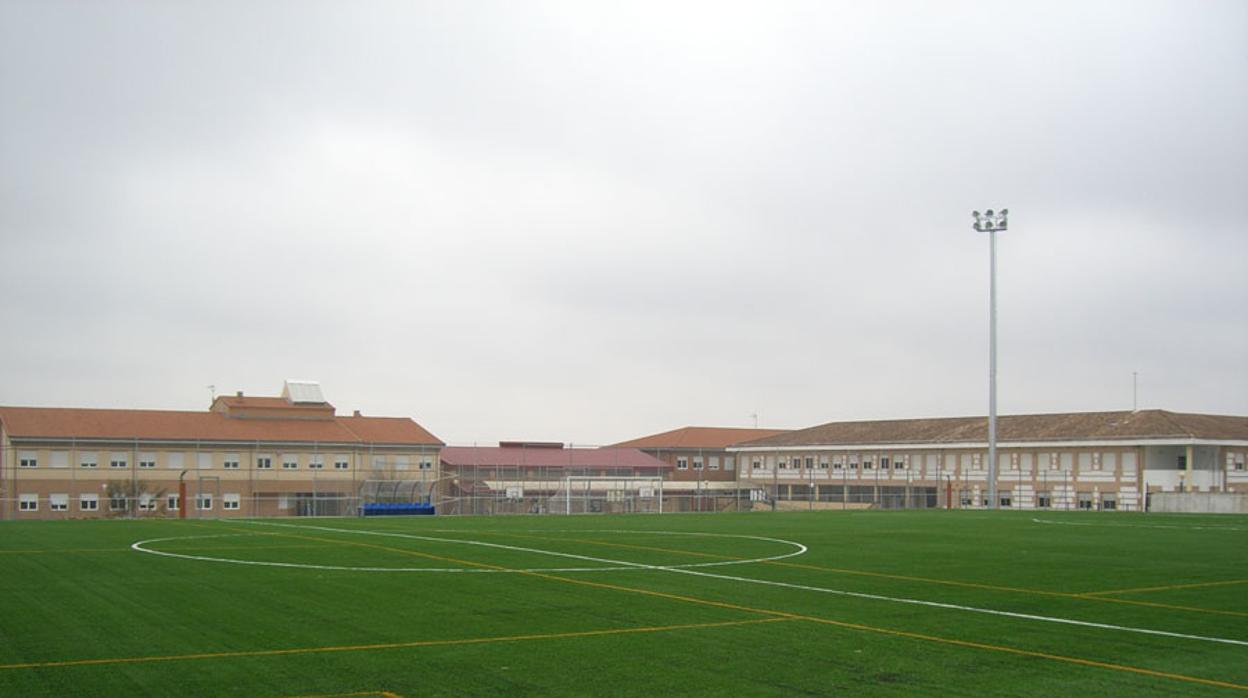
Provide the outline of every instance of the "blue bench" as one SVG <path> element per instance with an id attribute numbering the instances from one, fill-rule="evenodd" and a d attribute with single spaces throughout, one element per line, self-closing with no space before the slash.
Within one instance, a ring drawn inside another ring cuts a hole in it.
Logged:
<path id="1" fill-rule="evenodd" d="M 360 516 L 385 516 L 408 515 L 435 515 L 435 505 L 420 503 L 365 503 L 360 506 Z"/>

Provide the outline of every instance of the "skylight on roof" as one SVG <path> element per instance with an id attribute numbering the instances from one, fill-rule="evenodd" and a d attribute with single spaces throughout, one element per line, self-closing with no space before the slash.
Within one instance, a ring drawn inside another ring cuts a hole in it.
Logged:
<path id="1" fill-rule="evenodd" d="M 316 381 L 296 380 L 286 380 L 281 396 L 293 404 L 324 404 L 326 401 L 323 396 L 320 384 Z"/>

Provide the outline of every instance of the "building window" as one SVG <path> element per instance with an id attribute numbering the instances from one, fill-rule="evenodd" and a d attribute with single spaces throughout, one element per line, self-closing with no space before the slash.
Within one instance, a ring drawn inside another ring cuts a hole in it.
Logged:
<path id="1" fill-rule="evenodd" d="M 124 511 L 127 507 L 127 500 L 124 494 L 113 494 L 109 496 L 110 511 Z"/>
<path id="2" fill-rule="evenodd" d="M 19 494 L 19 511 L 28 512 L 33 512 L 38 510 L 38 494 Z"/>
<path id="3" fill-rule="evenodd" d="M 211 494 L 205 494 L 201 493 L 196 498 L 196 506 L 199 511 L 210 511 L 213 507 L 213 498 Z"/>
<path id="4" fill-rule="evenodd" d="M 80 452 L 79 456 L 80 468 L 98 468 L 98 452 Z"/>
<path id="5" fill-rule="evenodd" d="M 709 456 L 708 468 L 709 470 L 716 471 L 720 470 L 720 461 L 718 456 Z"/>
<path id="6" fill-rule="evenodd" d="M 98 495 L 93 493 L 89 494 L 85 493 L 80 495 L 80 511 L 98 511 L 99 505 Z"/>
<path id="7" fill-rule="evenodd" d="M 1093 507 L 1093 498 L 1091 492 L 1078 492 L 1077 495 L 1078 508 L 1084 510 L 1091 510 Z"/>
<path id="8" fill-rule="evenodd" d="M 703 459 L 700 457 L 695 457 L 693 460 L 693 470 L 703 470 Z"/>
<path id="9" fill-rule="evenodd" d="M 1000 507 L 1012 507 L 1012 490 L 1000 490 L 998 493 Z"/>
<path id="10" fill-rule="evenodd" d="M 1012 453 L 1010 456 L 1010 469 L 1014 471 L 1018 471 L 1020 463 L 1020 454 L 1016 453 Z"/>
<path id="11" fill-rule="evenodd" d="M 296 454 L 282 454 L 282 468 L 289 470 L 298 469 L 298 458 Z"/>
<path id="12" fill-rule="evenodd" d="M 806 456 L 804 459 L 804 465 L 805 469 L 810 470 L 814 469 L 814 458 L 811 456 Z"/>
<path id="13" fill-rule="evenodd" d="M 1181 470 L 1186 469 L 1187 464 L 1187 460 L 1186 455 L 1178 455 L 1177 458 L 1177 468 Z"/>
<path id="14" fill-rule="evenodd" d="M 1116 510 L 1117 506 L 1117 500 L 1116 493 L 1103 493 L 1101 501 L 1101 508 L 1104 510 Z"/>
<path id="15" fill-rule="evenodd" d="M 839 456 L 835 456 L 832 461 L 832 466 L 833 470 L 843 470 L 844 466 L 843 459 Z"/>
<path id="16" fill-rule="evenodd" d="M 35 468 L 38 466 L 36 453 L 32 451 L 23 451 L 19 453 L 19 467 L 24 468 Z"/>
<path id="17" fill-rule="evenodd" d="M 755 458 L 751 460 L 751 470 L 763 470 L 762 464 L 762 460 Z"/>
<path id="18" fill-rule="evenodd" d="M 49 494 L 49 507 L 51 511 L 68 511 L 68 504 L 69 498 L 68 494 L 62 493 Z"/>
<path id="19" fill-rule="evenodd" d="M 1060 468 L 1060 459 L 1059 454 L 1055 453 L 1049 453 L 1049 470 L 1056 470 Z"/>
<path id="20" fill-rule="evenodd" d="M 256 458 L 256 469 L 272 469 L 272 458 L 268 455 L 258 455 Z"/>
<path id="21" fill-rule="evenodd" d="M 178 511 L 180 508 L 180 496 L 177 494 L 169 494 L 166 498 L 166 508 L 170 511 Z"/>
<path id="22" fill-rule="evenodd" d="M 894 456 L 893 461 L 894 469 L 907 469 L 909 457 L 905 455 L 899 456 Z"/>
<path id="23" fill-rule="evenodd" d="M 819 468 L 826 471 L 829 467 L 829 460 L 825 457 L 821 457 L 819 464 Z"/>
<path id="24" fill-rule="evenodd" d="M 1102 469 L 1102 453 L 1091 453 L 1091 469 L 1098 470 Z"/>
<path id="25" fill-rule="evenodd" d="M 409 456 L 403 455 L 394 456 L 394 469 L 397 471 L 405 471 L 409 469 L 410 461 Z"/>
<path id="26" fill-rule="evenodd" d="M 960 491 L 960 505 L 963 507 L 969 507 L 973 506 L 973 500 L 970 492 L 965 490 Z"/>
<path id="27" fill-rule="evenodd" d="M 735 471 L 735 456 L 724 456 L 723 466 L 725 471 Z"/>
<path id="28" fill-rule="evenodd" d="M 314 454 L 309 456 L 308 469 L 323 469 L 324 461 L 324 457 L 319 454 Z"/>
<path id="29" fill-rule="evenodd" d="M 347 455 L 336 455 L 334 461 L 334 468 L 337 470 L 349 470 L 349 461 Z"/>
<path id="30" fill-rule="evenodd" d="M 184 467 L 184 452 L 166 452 L 165 457 L 168 469 L 182 470 Z"/>
<path id="31" fill-rule="evenodd" d="M 197 453 L 196 456 L 198 469 L 211 469 L 213 466 L 213 453 Z"/>
<path id="32" fill-rule="evenodd" d="M 982 454 L 975 453 L 971 457 L 971 469 L 980 469 L 982 465 Z"/>
<path id="33" fill-rule="evenodd" d="M 421 456 L 419 462 L 419 470 L 431 470 L 434 462 L 433 458 L 429 456 Z"/>
<path id="34" fill-rule="evenodd" d="M 863 470 L 870 470 L 874 468 L 873 461 L 869 460 L 864 460 L 862 463 Z"/>
<path id="35" fill-rule="evenodd" d="M 56 450 L 50 452 L 50 467 L 55 468 L 65 468 L 69 467 L 69 452 Z"/>
<path id="36" fill-rule="evenodd" d="M 227 493 L 223 495 L 222 505 L 224 510 L 239 510 L 241 505 L 241 498 L 239 493 Z"/>
<path id="37" fill-rule="evenodd" d="M 676 465 L 678 470 L 688 470 L 688 463 L 687 459 L 682 457 L 677 459 Z"/>
<path id="38" fill-rule="evenodd" d="M 238 453 L 228 453 L 224 456 L 222 465 L 223 469 L 230 469 L 235 470 L 240 469 L 240 457 Z"/>
<path id="39" fill-rule="evenodd" d="M 139 495 L 137 506 L 140 511 L 154 511 L 157 509 L 158 505 L 156 497 L 149 493 L 143 493 Z"/>
<path id="40" fill-rule="evenodd" d="M 128 457 L 126 453 L 122 452 L 113 452 L 110 457 L 110 468 L 128 468 Z"/>
<path id="41" fill-rule="evenodd" d="M 140 453 L 138 459 L 138 467 L 148 469 L 156 467 L 156 459 L 154 454 L 148 453 Z"/>
<path id="42" fill-rule="evenodd" d="M 1051 493 L 1047 491 L 1037 492 L 1037 507 L 1044 509 L 1051 508 L 1052 504 Z"/>
<path id="43" fill-rule="evenodd" d="M 881 469 L 885 469 L 885 470 L 889 469 L 890 465 L 890 458 L 886 457 L 881 457 L 880 461 L 880 465 Z"/>

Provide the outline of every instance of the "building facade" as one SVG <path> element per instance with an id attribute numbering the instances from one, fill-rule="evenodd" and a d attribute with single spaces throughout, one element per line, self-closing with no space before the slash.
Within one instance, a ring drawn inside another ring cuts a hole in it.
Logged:
<path id="1" fill-rule="evenodd" d="M 0 407 L 0 519 L 164 516 L 168 517 L 326 515 L 351 513 L 362 482 L 369 480 L 420 480 L 437 487 L 442 442 L 410 418 L 338 416 L 315 383 L 290 381 L 278 397 L 225 396 L 216 398 L 207 412 L 101 409 Z"/>
<path id="2" fill-rule="evenodd" d="M 445 447 L 441 453 L 446 495 L 438 502 L 439 512 L 465 514 L 538 513 L 636 513 L 662 510 L 664 482 L 670 478 L 671 466 L 635 448 L 572 448 L 556 442 L 502 442 L 496 447 Z"/>
<path id="3" fill-rule="evenodd" d="M 997 503 L 1001 508 L 1054 509 L 1142 510 L 1150 492 L 1248 492 L 1248 417 L 1178 413 L 1161 410 L 1006 416 L 998 420 Z M 973 508 L 989 507 L 987 421 L 985 417 L 950 418 L 831 423 L 753 441 L 727 449 L 738 455 L 740 482 L 766 498 L 875 507 L 933 506 Z"/>

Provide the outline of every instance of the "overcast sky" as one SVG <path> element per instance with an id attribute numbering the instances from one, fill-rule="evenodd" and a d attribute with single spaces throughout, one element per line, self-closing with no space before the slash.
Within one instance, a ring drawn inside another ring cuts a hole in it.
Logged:
<path id="1" fill-rule="evenodd" d="M 1248 415 L 1248 4 L 1242 0 L 975 2 L 236 2 L 0 2 L 0 405 L 206 409 L 211 392 L 277 395 L 285 378 L 317 379 L 340 412 L 412 417 L 451 444 L 530 438 L 599 445 L 692 424 L 800 428 L 836 420 L 987 414 L 989 239 L 971 229 L 971 209 L 1010 208 L 1010 230 L 998 236 L 999 410 L 1002 414 L 1130 409 L 1135 371 L 1141 408 Z"/>

